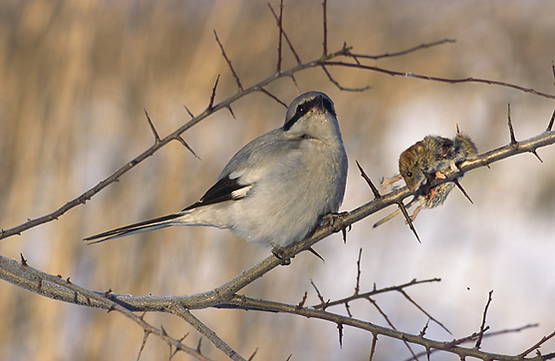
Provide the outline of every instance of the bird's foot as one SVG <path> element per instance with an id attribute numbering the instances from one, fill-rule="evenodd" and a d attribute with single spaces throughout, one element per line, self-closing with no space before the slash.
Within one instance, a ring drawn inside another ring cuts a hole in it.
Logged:
<path id="1" fill-rule="evenodd" d="M 283 248 L 279 247 L 274 247 L 272 250 L 272 254 L 281 261 L 281 265 L 286 266 L 291 264 L 291 258 L 287 256 L 285 251 Z"/>
<path id="2" fill-rule="evenodd" d="M 349 212 L 342 212 L 338 213 L 330 213 L 323 216 L 321 221 L 321 225 L 329 225 L 334 233 L 341 231 L 343 238 L 345 244 L 346 242 L 346 233 L 352 229 L 351 225 L 345 226 L 343 221 L 343 217 L 349 214 Z"/>

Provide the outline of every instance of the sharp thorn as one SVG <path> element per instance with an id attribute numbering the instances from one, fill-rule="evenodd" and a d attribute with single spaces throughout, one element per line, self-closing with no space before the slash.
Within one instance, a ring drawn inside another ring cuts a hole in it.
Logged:
<path id="1" fill-rule="evenodd" d="M 324 262 L 325 262 L 324 258 L 316 251 L 311 247 L 307 248 L 308 252 L 309 251 L 317 257 Z"/>
<path id="2" fill-rule="evenodd" d="M 373 193 L 375 198 L 377 199 L 381 198 L 381 196 L 378 190 L 375 186 L 371 180 L 367 175 L 363 169 L 357 159 L 356 162 L 356 163 L 361 175 L 367 183 L 371 189 Z"/>
<path id="3" fill-rule="evenodd" d="M 419 237 L 413 224 L 413 222 L 406 209 L 405 205 L 401 201 L 397 203 L 411 230 L 414 234 L 418 242 L 421 244 L 421 241 Z"/>
<path id="4" fill-rule="evenodd" d="M 454 179 L 453 182 L 457 187 L 470 202 L 472 204 L 474 203 L 462 186 L 458 180 L 459 179 Z"/>
<path id="5" fill-rule="evenodd" d="M 538 160 L 542 163 L 543 163 L 543 161 L 539 155 L 536 150 L 531 150 L 530 152 L 534 155 L 535 155 Z"/>
<path id="6" fill-rule="evenodd" d="M 508 103 L 508 109 L 507 113 L 508 119 L 508 125 L 510 133 L 510 144 L 513 145 L 517 145 L 518 143 L 516 140 L 512 123 L 511 118 L 511 112 L 510 103 Z"/>
<path id="7" fill-rule="evenodd" d="M 552 115 L 549 123 L 546 129 L 547 133 L 548 132 L 552 131 L 552 129 L 555 119 L 555 109 Z"/>

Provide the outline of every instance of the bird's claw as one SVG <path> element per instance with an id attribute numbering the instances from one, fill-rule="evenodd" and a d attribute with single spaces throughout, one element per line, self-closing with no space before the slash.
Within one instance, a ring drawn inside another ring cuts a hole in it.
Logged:
<path id="1" fill-rule="evenodd" d="M 291 264 L 291 258 L 287 256 L 283 248 L 275 247 L 272 250 L 272 254 L 281 261 L 281 265 L 286 266 Z"/>

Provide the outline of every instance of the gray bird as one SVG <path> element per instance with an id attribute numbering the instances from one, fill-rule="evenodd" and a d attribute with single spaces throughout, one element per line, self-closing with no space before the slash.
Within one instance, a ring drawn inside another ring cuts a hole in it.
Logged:
<path id="1" fill-rule="evenodd" d="M 305 93 L 295 98 L 287 110 L 283 126 L 257 137 L 237 152 L 228 163 L 219 176 L 215 185 L 210 188 L 199 201 L 176 213 L 118 228 L 89 237 L 84 240 L 96 243 L 123 236 L 176 225 L 196 226 L 200 225 L 228 229 L 250 242 L 257 242 L 279 248 L 301 240 L 310 234 L 318 225 L 324 215 L 338 211 L 343 199 L 346 181 L 348 163 L 333 103 L 326 94 L 314 91 Z"/>

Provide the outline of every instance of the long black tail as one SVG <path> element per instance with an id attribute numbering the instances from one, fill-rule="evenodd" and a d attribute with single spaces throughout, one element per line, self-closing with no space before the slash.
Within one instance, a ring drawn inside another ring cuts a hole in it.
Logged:
<path id="1" fill-rule="evenodd" d="M 84 241 L 88 241 L 91 244 L 101 243 L 108 240 L 133 234 L 168 227 L 176 224 L 175 219 L 182 216 L 187 212 L 180 212 L 178 213 L 172 214 L 148 220 L 107 231 L 99 234 L 84 238 Z"/>

